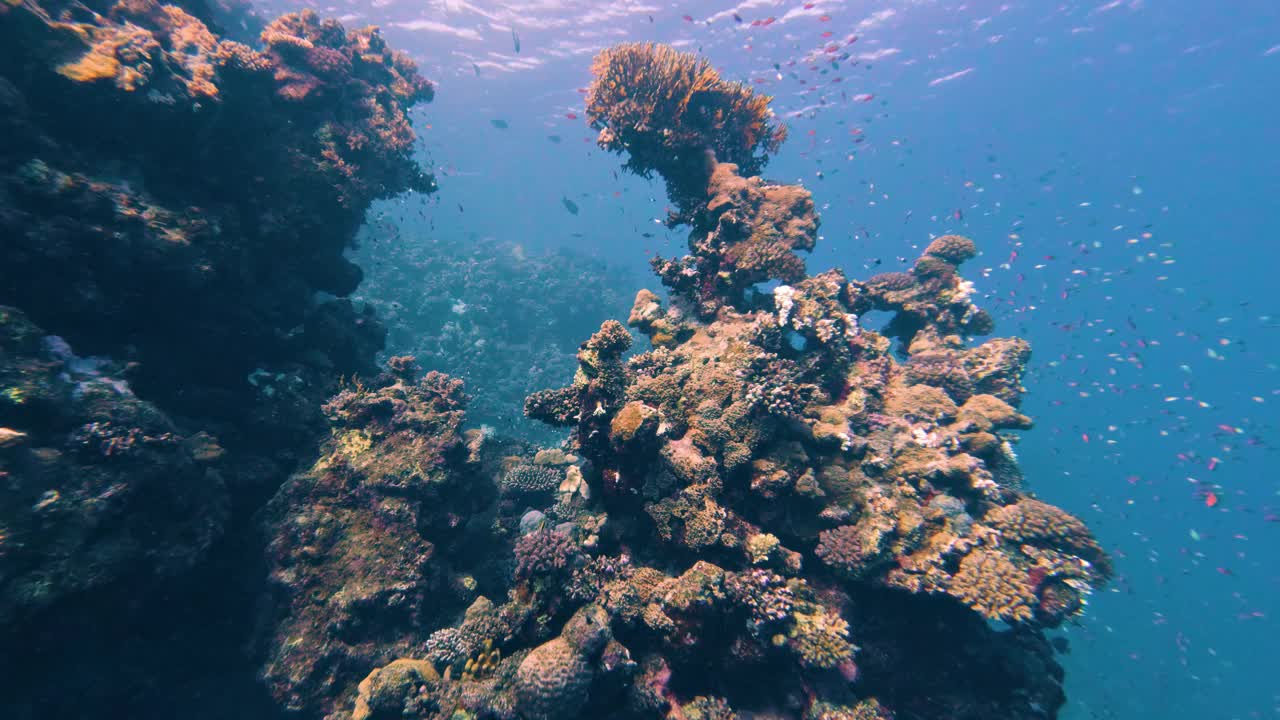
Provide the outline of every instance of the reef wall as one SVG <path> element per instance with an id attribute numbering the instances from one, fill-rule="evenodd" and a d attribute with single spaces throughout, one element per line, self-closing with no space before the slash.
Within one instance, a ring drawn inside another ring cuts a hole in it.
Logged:
<path id="1" fill-rule="evenodd" d="M 88 706 L 117 716 L 230 715 L 257 703 L 250 665 L 243 656 L 262 570 L 261 547 L 249 518 L 329 431 L 320 406 L 346 376 L 371 373 L 386 332 L 373 314 L 345 299 L 361 281 L 361 270 L 342 257 L 372 201 L 407 191 L 430 192 L 435 181 L 414 162 L 409 107 L 432 98 L 433 86 L 373 29 L 349 31 L 308 11 L 263 24 L 236 3 L 204 2 L 13 0 L 0 4 L 0 497 L 0 642 L 30 651 L 5 654 L 0 671 L 19 692 L 5 693 L 5 717 L 80 717 Z M 180 710 L 165 704 L 188 702 L 225 671 L 224 702 Z"/>

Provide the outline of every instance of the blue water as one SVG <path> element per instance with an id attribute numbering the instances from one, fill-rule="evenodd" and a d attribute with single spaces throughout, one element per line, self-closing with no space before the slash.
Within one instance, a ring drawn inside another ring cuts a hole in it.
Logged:
<path id="1" fill-rule="evenodd" d="M 898 268 L 933 236 L 956 231 L 975 238 L 984 254 L 965 267 L 1004 333 L 1025 336 L 1035 348 L 1024 409 L 1039 420 L 1017 449 L 1034 491 L 1086 519 L 1116 558 L 1120 576 L 1064 634 L 1069 638 L 1067 718 L 1277 718 L 1280 712 L 1274 657 L 1280 641 L 1280 481 L 1276 473 L 1280 392 L 1280 306 L 1273 291 L 1280 260 L 1273 209 L 1280 190 L 1280 5 L 1273 1 L 1085 2 L 784 2 L 587 3 L 564 0 L 505 3 L 380 2 L 320 7 L 351 25 L 375 21 L 439 83 L 436 102 L 415 111 L 426 157 L 439 174 L 440 192 L 428 200 L 405 198 L 378 207 L 378 220 L 398 225 L 402 238 L 487 236 L 535 250 L 566 247 L 595 256 L 655 287 L 643 274 L 648 252 L 677 253 L 685 237 L 654 223 L 667 206 L 661 184 L 620 174 L 620 160 L 597 149 L 583 117 L 582 98 L 593 50 L 620 40 L 659 40 L 702 51 L 728 78 L 756 81 L 791 128 L 791 136 L 765 175 L 810 187 L 823 215 L 823 235 L 810 267 L 840 266 L 855 277 Z M 626 301 L 609 312 L 625 317 Z"/>

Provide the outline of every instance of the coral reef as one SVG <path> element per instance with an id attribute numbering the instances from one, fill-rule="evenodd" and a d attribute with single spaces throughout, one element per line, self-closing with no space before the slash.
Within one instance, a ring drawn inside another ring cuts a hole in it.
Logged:
<path id="1" fill-rule="evenodd" d="M 583 475 L 592 491 L 584 511 L 606 516 L 592 559 L 611 548 L 627 549 L 627 574 L 579 593 L 609 612 L 617 639 L 640 659 L 642 692 L 630 702 L 657 708 L 714 707 L 721 713 L 796 707 L 798 688 L 800 716 L 915 715 L 887 681 L 860 672 L 860 656 L 893 654 L 899 672 L 914 663 L 870 629 L 860 637 L 859 596 L 922 595 L 931 607 L 955 606 L 973 614 L 961 643 L 998 645 L 1015 665 L 1020 653 L 1043 654 L 1041 628 L 1055 626 L 1081 609 L 1084 596 L 1111 574 L 1106 556 L 1079 520 L 1025 494 L 1008 433 L 1031 425 L 1016 409 L 1028 348 L 1020 339 L 995 339 L 970 347 L 965 337 L 990 333 L 992 318 L 979 308 L 958 267 L 978 253 L 972 241 L 955 235 L 934 239 L 910 272 L 851 282 L 836 270 L 809 278 L 794 251 L 812 248 L 818 222 L 807 191 L 739 176 L 735 166 L 709 158 L 699 193 L 671 192 L 691 220 L 690 256 L 654 265 L 673 293 L 670 310 L 648 291 L 638 295 L 630 322 L 651 337 L 654 348 L 622 362 L 628 340 L 608 321 L 581 349 L 579 373 L 570 387 L 531 394 L 526 413 L 574 429 L 571 449 L 584 458 Z M 640 105 L 662 112 L 647 84 L 669 70 L 642 77 L 636 99 L 615 89 L 617 68 L 656 56 L 665 68 L 697 66 L 693 58 L 626 45 L 597 59 L 593 105 L 607 148 L 626 123 L 661 130 L 681 127 L 679 103 L 659 119 L 634 115 Z M 1023 711 L 978 688 L 937 688 L 934 713 L 970 717 L 979 705 L 993 716 L 1014 717 Z M 617 141 L 640 167 L 656 169 L 641 138 Z M 883 334 L 859 325 L 857 317 L 873 309 L 894 313 Z M 768 672 L 774 693 L 723 681 Z M 1050 713 L 1062 703 L 1049 671 L 1050 684 L 1034 690 Z M 679 142 L 717 153 L 713 134 Z M 751 286 L 769 279 L 786 282 L 768 297 Z M 684 574 L 667 574 L 675 558 L 697 561 Z M 891 354 L 893 335 L 904 341 L 905 360 Z M 1012 629 L 992 630 L 982 620 L 1002 621 Z M 714 674 L 699 669 L 708 658 L 717 658 Z M 1030 639 L 1025 643 L 999 641 L 1009 634 Z M 679 84 L 661 91 L 681 95 Z"/>
<path id="2" fill-rule="evenodd" d="M 1066 700 L 1046 631 L 1082 612 L 1088 593 L 1109 579 L 1111 561 L 1080 519 L 1030 495 L 1011 446 L 1032 421 L 1018 410 L 1029 346 L 1017 338 L 974 340 L 995 330 L 959 269 L 978 249 L 959 235 L 934 239 L 909 271 L 850 281 L 838 269 L 810 276 L 797 252 L 814 248 L 819 220 L 809 191 L 755 177 L 780 140 L 762 96 L 721 78 L 696 56 L 653 45 L 622 45 L 598 56 L 588 107 L 604 148 L 626 154 L 630 170 L 663 175 L 679 221 L 690 224 L 689 255 L 653 263 L 671 298 L 641 290 L 627 320 L 650 340 L 640 351 L 624 323 L 605 319 L 576 350 L 577 369 L 567 386 L 527 393 L 526 416 L 568 432 L 559 447 L 539 448 L 465 425 L 463 382 L 398 354 L 373 371 L 385 332 L 374 314 L 341 297 L 317 303 L 316 291 L 350 295 L 361 274 L 341 253 L 371 199 L 429 184 L 407 156 L 413 139 L 404 111 L 431 87 L 372 30 L 350 31 L 305 12 L 265 26 L 260 51 L 219 37 L 201 19 L 215 10 L 123 0 L 90 14 L 56 12 L 25 0 L 0 5 L 0 123 L 0 214 L 7 259 L 0 323 L 0 469 L 8 495 L 0 513 L 0 621 L 70 609 L 65 630 L 46 622 L 13 636 L 38 657 L 0 668 L 28 691 L 15 718 L 72 708 L 49 689 L 89 662 L 44 647 L 73 648 L 89 617 L 77 598 L 103 594 L 127 617 L 158 616 L 137 645 L 162 678 L 160 663 L 196 646 L 223 654 L 244 639 L 221 629 L 248 626 L 245 597 L 257 602 L 251 649 L 265 693 L 249 702 L 301 717 L 365 720 L 716 719 L 1053 718 Z M 520 307 L 430 337 L 436 360 L 455 342 L 500 338 L 474 358 L 519 344 Z M 206 611 L 181 624 L 156 591 L 131 605 L 122 600 L 178 574 L 188 581 L 167 589 Z M 443 283 L 417 313 L 467 316 L 473 302 Z M 66 121 L 67 102 L 105 114 L 113 142 Z M 502 275 L 506 264 L 440 259 L 455 277 Z M 858 323 L 871 310 L 894 315 L 882 332 Z M 541 269 L 531 268 L 524 297 L 535 306 Z M 462 360 L 482 384 L 486 361 Z M 233 141 L 249 127 L 263 143 Z M 406 311 L 403 332 L 425 321 Z M 264 566 L 242 567 L 256 551 Z"/>
<path id="3" fill-rule="evenodd" d="M 809 277 L 794 251 L 812 248 L 818 222 L 807 191 L 750 178 L 703 154 L 708 164 L 694 193 L 690 174 L 668 188 L 692 224 L 689 257 L 654 264 L 672 294 L 669 308 L 649 290 L 638 293 L 628 320 L 651 339 L 651 347 L 628 358 L 633 339 L 621 323 L 606 320 L 578 350 L 579 368 L 569 386 L 529 394 L 525 414 L 571 432 L 564 447 L 536 455 L 564 473 L 554 500 L 499 503 L 494 529 L 511 554 L 505 601 L 433 634 L 430 652 L 442 677 L 379 699 L 401 716 L 424 718 L 827 718 L 1044 718 L 1064 705 L 1060 670 L 1044 632 L 1082 610 L 1085 596 L 1111 574 L 1108 558 L 1079 519 L 1028 495 L 1010 444 L 1032 421 L 1017 411 L 1028 348 L 1018 339 L 968 340 L 994 330 L 958 267 L 977 253 L 973 242 L 953 235 L 933 241 L 910 272 L 851 282 L 836 270 Z M 681 172 L 654 164 L 659 151 L 722 151 L 730 128 L 755 121 L 747 116 L 690 134 L 682 103 L 654 99 L 687 97 L 686 76 L 701 66 L 693 57 L 649 46 L 625 46 L 600 55 L 591 103 L 605 146 L 630 152 L 634 168 Z M 895 313 L 884 333 L 860 325 L 857 317 L 874 309 Z M 526 456 L 507 459 L 505 472 L 540 464 Z M 770 278 L 786 282 L 768 295 L 752 288 Z M 635 95 L 624 83 L 622 70 L 634 73 Z M 902 339 L 903 358 L 894 355 L 893 336 Z M 477 648 L 486 658 L 475 675 Z M 468 657 L 463 676 L 450 675 Z"/>

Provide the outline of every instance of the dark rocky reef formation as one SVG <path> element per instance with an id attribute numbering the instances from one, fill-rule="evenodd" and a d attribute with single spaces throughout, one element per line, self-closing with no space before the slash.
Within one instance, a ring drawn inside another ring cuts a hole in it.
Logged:
<path id="1" fill-rule="evenodd" d="M 59 599 L 120 577 L 161 575 L 183 572 L 196 563 L 221 531 L 229 508 L 224 483 L 215 466 L 223 451 L 207 433 L 184 436 L 172 420 L 152 404 L 137 398 L 116 367 L 103 357 L 77 357 L 62 338 L 45 334 L 15 308 L 0 308 L 0 474 L 0 627 L 28 620 Z"/>
<path id="2" fill-rule="evenodd" d="M 793 718 L 797 720 L 1053 718 L 1064 703 L 1061 670 L 1045 632 L 1082 611 L 1086 596 L 1111 575 L 1109 559 L 1080 520 L 1028 494 L 1010 444 L 1032 421 L 1017 410 L 1027 345 L 1019 339 L 970 340 L 993 329 L 957 269 L 977 251 L 967 239 L 951 236 L 933 242 L 909 274 L 852 282 L 836 270 L 808 277 L 791 251 L 810 248 L 817 219 L 803 189 L 765 183 L 711 157 L 698 205 L 679 199 L 693 223 L 689 257 L 656 265 L 673 294 L 670 308 L 647 290 L 638 295 L 629 322 L 650 337 L 652 349 L 627 357 L 634 339 L 622 324 L 608 320 L 579 348 L 579 369 L 569 386 L 530 394 L 526 414 L 572 432 L 565 447 L 511 459 L 502 478 L 492 537 L 511 552 L 509 574 L 455 620 L 426 639 L 426 649 L 373 671 L 358 687 L 352 717 L 509 720 L 549 718 Z M 633 113 L 629 92 L 592 90 L 599 116 L 612 118 L 602 145 L 679 124 L 679 117 Z M 693 59 L 662 48 L 632 48 L 597 58 L 598 83 L 632 72 L 641 84 Z M 651 164 L 651 151 L 631 156 L 633 165 L 663 173 L 676 194 L 691 190 L 685 168 Z M 870 309 L 896 313 L 884 334 L 858 324 Z M 769 295 L 745 290 L 768 277 L 787 281 Z M 712 128 L 702 151 L 734 143 Z M 891 335 L 903 339 L 904 357 L 895 357 Z"/>
<path id="3" fill-rule="evenodd" d="M 6 694 L 6 718 L 83 716 L 85 707 L 129 717 L 202 714 L 218 718 L 261 705 L 242 652 L 261 575 L 261 548 L 249 520 L 301 460 L 310 459 L 327 427 L 321 406 L 344 376 L 371 375 L 386 332 L 373 314 L 345 299 L 362 279 L 360 269 L 342 257 L 371 202 L 409 190 L 430 191 L 434 181 L 415 164 L 408 109 L 434 92 L 407 57 L 388 48 L 375 29 L 352 30 L 304 11 L 262 26 L 256 49 L 221 34 L 248 40 L 254 19 L 241 7 L 218 1 L 91 0 L 87 3 L 27 0 L 0 3 L 0 301 L 0 426 L 6 439 L 0 458 L 0 642 L 32 652 L 7 654 L 0 670 L 20 692 Z M 174 711 L 225 672 L 221 703 Z M 202 623 L 190 613 L 203 605 L 220 608 Z"/>

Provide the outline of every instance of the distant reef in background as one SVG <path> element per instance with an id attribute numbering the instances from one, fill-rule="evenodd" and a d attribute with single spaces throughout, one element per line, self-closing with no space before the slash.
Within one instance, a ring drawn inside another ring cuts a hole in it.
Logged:
<path id="1" fill-rule="evenodd" d="M 628 311 L 633 291 L 642 285 L 644 278 L 572 249 L 528 250 L 521 244 L 481 237 L 424 239 L 374 238 L 362 232 L 361 247 L 352 257 L 366 267 L 366 278 L 355 297 L 376 308 L 388 330 L 387 354 L 413 355 L 424 369 L 444 372 L 463 380 L 468 394 L 467 415 L 471 424 L 490 426 L 498 433 L 546 443 L 558 442 L 564 431 L 523 417 L 522 406 L 525 395 L 571 376 L 576 366 L 576 352 L 581 340 L 607 319 Z"/>

